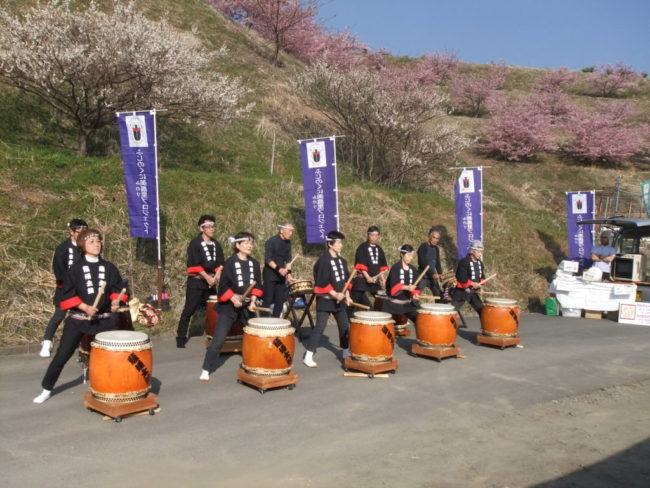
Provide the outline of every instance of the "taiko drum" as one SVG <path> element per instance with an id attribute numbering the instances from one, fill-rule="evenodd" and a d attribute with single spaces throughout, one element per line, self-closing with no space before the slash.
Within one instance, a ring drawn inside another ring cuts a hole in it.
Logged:
<path id="1" fill-rule="evenodd" d="M 296 295 L 312 294 L 314 286 L 313 281 L 309 280 L 294 280 L 289 286 L 289 290 L 291 294 Z"/>
<path id="2" fill-rule="evenodd" d="M 482 331 L 483 335 L 501 337 L 513 337 L 517 336 L 520 317 L 520 310 L 515 300 L 503 298 L 486 298 L 480 317 Z"/>
<path id="3" fill-rule="evenodd" d="M 216 332 L 216 328 L 218 321 L 218 312 L 215 308 L 215 306 L 218 302 L 218 297 L 215 295 L 211 295 L 206 304 L 205 320 L 206 334 L 208 336 L 208 340 L 212 340 Z M 226 337 L 226 342 L 231 341 L 241 341 L 243 332 L 243 328 L 240 322 L 236 321 L 231 327 Z"/>
<path id="4" fill-rule="evenodd" d="M 384 303 L 384 302 L 387 298 L 387 294 L 385 290 L 380 290 L 376 293 L 374 301 L 374 309 L 377 311 L 382 311 Z"/>
<path id="5" fill-rule="evenodd" d="M 350 329 L 350 352 L 353 359 L 362 362 L 381 362 L 391 360 L 394 349 L 395 334 L 394 321 L 389 313 L 374 311 L 360 311 L 355 313 L 351 320 Z"/>
<path id="6" fill-rule="evenodd" d="M 142 332 L 121 330 L 98 333 L 91 344 L 91 351 L 89 363 L 90 390 L 93 397 L 100 401 L 125 403 L 137 401 L 146 397 L 150 388 L 150 380 L 153 370 L 152 346 L 148 335 Z"/>
<path id="7" fill-rule="evenodd" d="M 275 376 L 289 374 L 291 369 L 295 349 L 294 334 L 295 330 L 288 320 L 270 317 L 251 318 L 243 329 L 242 352 L 242 368 L 249 374 L 265 376 Z"/>
<path id="8" fill-rule="evenodd" d="M 457 335 L 458 314 L 452 305 L 444 304 L 423 304 L 418 310 L 415 324 L 416 330 L 416 339 L 418 344 L 425 347 L 450 347 L 454 345 Z"/>

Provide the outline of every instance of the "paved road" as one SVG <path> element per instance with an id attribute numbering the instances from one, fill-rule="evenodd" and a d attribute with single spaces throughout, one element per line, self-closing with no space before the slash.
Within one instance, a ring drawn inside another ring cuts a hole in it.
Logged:
<path id="1" fill-rule="evenodd" d="M 440 486 L 433 482 L 435 472 L 459 452 L 449 452 L 441 442 L 472 432 L 472 428 L 538 404 L 610 386 L 643 381 L 650 378 L 650 327 L 623 325 L 604 320 L 568 319 L 531 314 L 522 316 L 520 331 L 524 348 L 497 349 L 473 344 L 479 322 L 469 318 L 470 330 L 462 330 L 457 342 L 467 359 L 450 358 L 439 362 L 407 355 L 412 338 L 401 338 L 395 354 L 401 363 L 397 374 L 386 379 L 343 378 L 337 348 L 324 343 L 317 353 L 318 369 L 309 369 L 298 363 L 299 385 L 295 390 L 268 391 L 265 395 L 235 382 L 240 356 L 229 356 L 207 384 L 197 381 L 203 354 L 202 339 L 194 338 L 183 351 L 175 348 L 171 337 L 154 338 L 154 390 L 158 391 L 162 411 L 156 415 L 127 418 L 118 424 L 85 409 L 79 364 L 69 361 L 52 398 L 41 406 L 30 402 L 40 390 L 40 381 L 48 362 L 35 354 L 0 357 L 0 465 L 4 487 L 91 485 L 95 487 L 188 486 L 259 486 L 266 487 L 347 486 Z M 336 328 L 331 324 L 326 332 L 334 340 Z M 298 344 L 297 355 L 304 350 Z"/>

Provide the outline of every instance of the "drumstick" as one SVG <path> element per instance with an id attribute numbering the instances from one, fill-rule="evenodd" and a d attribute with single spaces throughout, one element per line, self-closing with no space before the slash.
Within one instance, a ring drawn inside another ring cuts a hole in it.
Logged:
<path id="1" fill-rule="evenodd" d="M 270 313 L 271 311 L 271 309 L 270 308 L 262 307 L 257 307 L 256 305 L 256 311 L 266 312 Z"/>
<path id="2" fill-rule="evenodd" d="M 369 310 L 372 308 L 366 305 L 354 302 L 352 302 L 351 305 L 352 306 L 360 308 L 365 310 Z"/>
<path id="3" fill-rule="evenodd" d="M 256 281 L 253 280 L 251 283 L 242 295 L 241 294 L 240 301 L 242 302 L 245 300 L 252 290 L 255 285 L 256 285 Z"/>
<path id="4" fill-rule="evenodd" d="M 350 284 L 352 280 L 355 276 L 357 272 L 357 269 L 353 269 L 343 288 L 343 292 L 345 292 Z M 337 303 L 340 303 L 341 300 L 337 300 Z"/>
<path id="5" fill-rule="evenodd" d="M 419 298 L 421 299 L 430 300 L 434 300 L 442 298 L 439 296 L 424 295 L 421 294 Z"/>
<path id="6" fill-rule="evenodd" d="M 481 283 L 479 284 L 482 286 L 489 280 L 490 280 L 498 275 L 497 274 L 496 272 L 488 277 Z"/>
<path id="7" fill-rule="evenodd" d="M 413 286 L 417 287 L 417 286 L 421 280 L 422 280 L 429 269 L 430 267 L 431 266 L 427 265 L 419 276 L 413 284 Z"/>
<path id="8" fill-rule="evenodd" d="M 376 279 L 383 275 L 385 273 L 389 271 L 389 270 L 385 269 L 387 270 L 384 270 L 378 273 L 377 275 L 371 277 L 374 279 Z"/>
<path id="9" fill-rule="evenodd" d="M 289 262 L 287 266 L 288 266 L 292 265 L 297 258 L 300 257 L 300 254 L 296 254 L 296 256 L 294 256 L 292 260 Z"/>
<path id="10" fill-rule="evenodd" d="M 92 307 L 96 309 L 102 296 L 104 292 L 106 287 L 106 283 L 105 281 L 101 281 L 100 283 L 98 292 L 96 296 L 93 304 Z"/>
<path id="11" fill-rule="evenodd" d="M 122 300 L 122 296 L 126 294 L 126 288 L 123 288 L 120 292 L 117 298 L 114 302 L 116 304 L 120 304 L 118 303 Z"/>

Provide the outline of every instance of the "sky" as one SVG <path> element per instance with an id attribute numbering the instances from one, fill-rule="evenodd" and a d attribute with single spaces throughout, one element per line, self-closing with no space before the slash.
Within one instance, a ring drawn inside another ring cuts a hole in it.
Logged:
<path id="1" fill-rule="evenodd" d="M 321 0 L 320 18 L 328 29 L 335 31 L 347 29 L 373 50 L 385 48 L 395 55 L 418 57 L 426 53 L 443 52 L 454 52 L 463 62 L 484 63 L 505 61 L 509 65 L 543 68 L 558 68 L 563 66 L 576 70 L 605 63 L 613 64 L 621 61 L 635 70 L 650 73 L 650 0 Z"/>

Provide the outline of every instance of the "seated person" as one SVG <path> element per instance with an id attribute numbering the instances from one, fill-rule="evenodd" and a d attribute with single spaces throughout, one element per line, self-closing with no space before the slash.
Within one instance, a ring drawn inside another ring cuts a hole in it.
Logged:
<path id="1" fill-rule="evenodd" d="M 593 247 L 591 253 L 591 258 L 593 261 L 593 266 L 596 267 L 602 271 L 602 281 L 612 281 L 610 276 L 611 270 L 611 264 L 616 256 L 616 250 L 610 243 L 612 233 L 609 231 L 603 231 L 600 236 L 600 244 Z"/>

